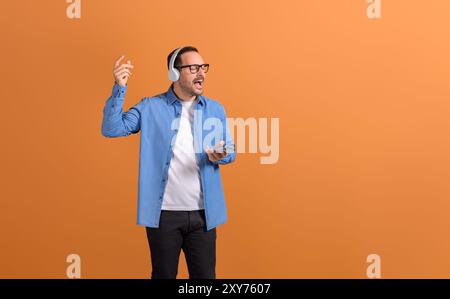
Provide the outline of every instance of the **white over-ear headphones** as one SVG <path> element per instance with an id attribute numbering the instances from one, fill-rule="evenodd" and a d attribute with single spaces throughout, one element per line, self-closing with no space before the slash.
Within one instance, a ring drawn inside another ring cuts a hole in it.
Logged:
<path id="1" fill-rule="evenodd" d="M 177 56 L 179 52 L 182 48 L 177 48 L 179 49 L 176 49 L 172 56 L 171 56 L 169 64 L 168 77 L 170 81 L 175 82 L 179 80 L 180 74 L 179 70 L 175 68 L 174 64 Z"/>

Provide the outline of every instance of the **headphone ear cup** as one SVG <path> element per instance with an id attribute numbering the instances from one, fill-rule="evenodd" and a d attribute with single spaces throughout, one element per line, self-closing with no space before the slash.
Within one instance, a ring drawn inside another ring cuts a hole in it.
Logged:
<path id="1" fill-rule="evenodd" d="M 180 76 L 180 74 L 178 70 L 174 68 L 173 68 L 169 70 L 168 75 L 170 81 L 174 82 L 178 81 L 178 80 Z"/>

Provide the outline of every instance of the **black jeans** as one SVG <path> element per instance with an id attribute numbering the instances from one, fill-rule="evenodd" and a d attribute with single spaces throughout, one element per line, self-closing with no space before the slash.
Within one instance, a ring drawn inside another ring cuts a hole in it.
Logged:
<path id="1" fill-rule="evenodd" d="M 151 254 L 152 270 L 151 279 L 162 278 L 176 279 L 180 252 L 183 248 L 183 250 L 188 268 L 190 279 L 215 279 L 216 253 L 216 228 L 206 231 L 206 222 L 204 210 L 188 211 L 178 211 L 162 210 L 160 219 L 159 228 L 146 227 L 147 236 Z"/>

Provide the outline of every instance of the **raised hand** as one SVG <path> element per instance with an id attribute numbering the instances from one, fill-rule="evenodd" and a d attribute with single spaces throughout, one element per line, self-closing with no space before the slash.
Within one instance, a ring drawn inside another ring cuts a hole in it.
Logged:
<path id="1" fill-rule="evenodd" d="M 129 59 L 125 65 L 125 63 L 120 65 L 120 63 L 125 56 L 126 55 L 122 55 L 114 64 L 113 75 L 116 83 L 123 87 L 126 85 L 128 80 L 132 73 L 129 69 L 134 68 L 134 66 L 132 65 L 130 60 Z"/>

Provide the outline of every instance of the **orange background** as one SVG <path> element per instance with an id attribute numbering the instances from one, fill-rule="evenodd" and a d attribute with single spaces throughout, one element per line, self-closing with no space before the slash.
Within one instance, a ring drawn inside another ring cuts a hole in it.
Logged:
<path id="1" fill-rule="evenodd" d="M 101 135 L 102 110 L 113 85 L 112 69 L 114 61 L 123 52 L 135 65 L 125 100 L 125 110 L 144 98 L 168 89 L 166 56 L 174 47 L 193 44 L 212 67 L 206 82 L 206 96 L 224 103 L 229 117 L 280 117 L 280 158 L 276 165 L 263 165 L 258 162 L 262 154 L 238 154 L 235 163 L 221 168 L 228 208 L 229 221 L 218 228 L 217 278 L 366 278 L 367 255 L 374 253 L 381 255 L 381 277 L 450 277 L 450 183 L 450 102 L 449 72 L 450 66 L 450 0 L 423 1 L 411 0 L 382 1 L 382 20 L 367 19 L 365 0 L 339 1 L 272 1 L 254 0 L 206 1 L 82 0 L 80 20 L 66 18 L 66 0 L 25 1 L 2 1 L 1 33 L 2 165 L 0 277 L 66 277 L 66 256 L 74 252 L 81 257 L 82 278 L 145 278 L 150 276 L 150 255 L 144 227 L 136 225 L 139 135 L 110 140 Z M 188 278 L 183 253 L 180 257 L 179 278 Z"/>

